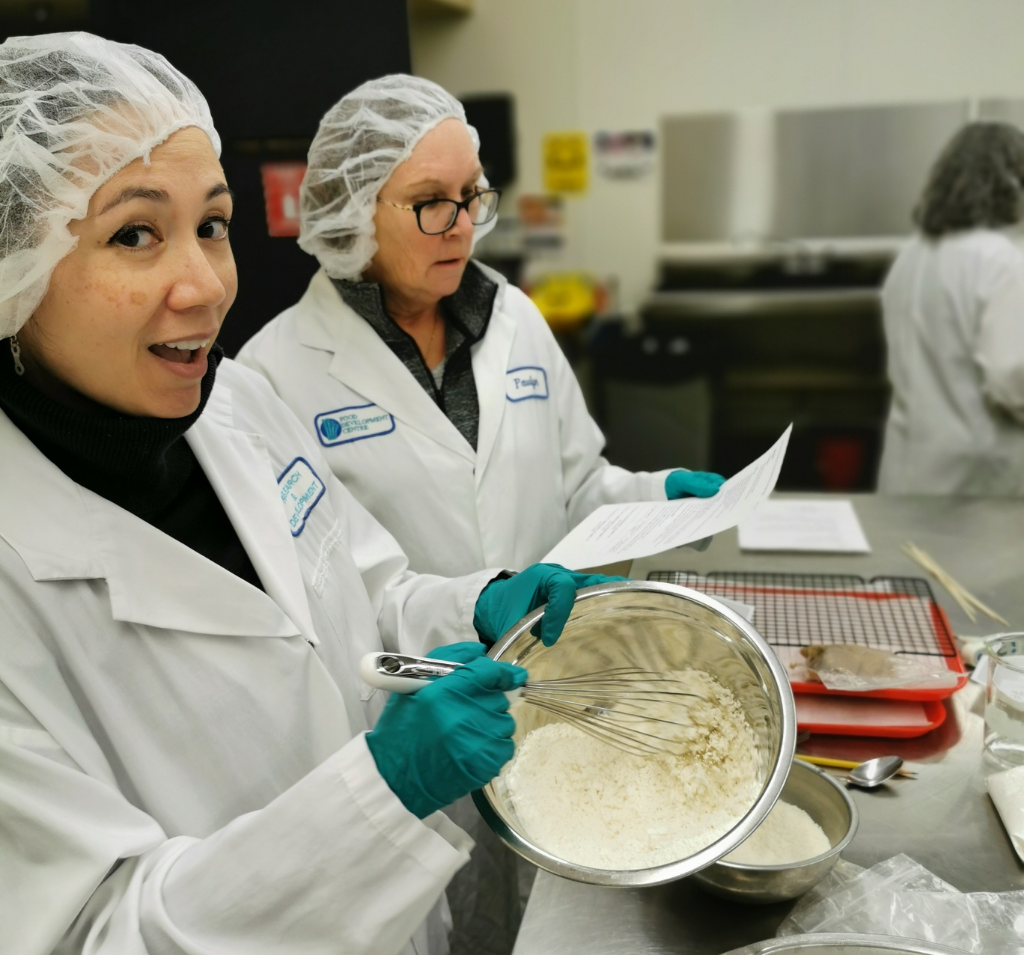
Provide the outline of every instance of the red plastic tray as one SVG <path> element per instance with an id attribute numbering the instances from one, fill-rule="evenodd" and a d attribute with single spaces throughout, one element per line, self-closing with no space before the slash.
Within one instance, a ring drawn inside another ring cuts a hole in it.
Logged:
<path id="1" fill-rule="evenodd" d="M 919 702 L 928 723 L 909 725 L 888 725 L 882 726 L 866 724 L 807 722 L 801 721 L 799 711 L 799 701 L 797 719 L 798 731 L 808 731 L 814 735 L 864 736 L 894 738 L 910 738 L 922 736 L 941 726 L 946 719 L 947 711 L 942 701 L 929 700 Z"/>

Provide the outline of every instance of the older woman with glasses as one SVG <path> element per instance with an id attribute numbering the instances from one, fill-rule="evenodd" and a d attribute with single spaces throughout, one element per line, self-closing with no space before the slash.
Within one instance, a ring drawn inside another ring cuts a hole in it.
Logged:
<path id="1" fill-rule="evenodd" d="M 567 531 L 603 503 L 714 495 L 722 480 L 718 475 L 687 472 L 632 473 L 610 465 L 601 455 L 604 439 L 589 415 L 574 374 L 540 313 L 527 296 L 494 271 L 470 259 L 475 241 L 493 227 L 500 194 L 488 187 L 478 155 L 479 141 L 459 102 L 430 80 L 397 74 L 365 83 L 341 99 L 325 116 L 311 146 L 301 197 L 301 246 L 322 264 L 302 299 L 247 343 L 238 360 L 264 374 L 315 437 L 335 474 L 400 542 L 415 570 L 459 575 L 490 566 L 522 567 L 541 558 Z M 510 949 L 518 904 L 513 865 L 464 805 L 455 817 L 480 840 L 488 840 L 489 871 L 463 870 L 453 886 L 457 949 L 496 953 Z"/>
<path id="2" fill-rule="evenodd" d="M 302 299 L 259 332 L 243 349 L 238 359 L 264 374 L 319 442 L 335 474 L 400 542 L 416 570 L 458 575 L 489 566 L 523 567 L 540 558 L 577 523 L 603 503 L 715 494 L 720 477 L 685 471 L 631 474 L 602 458 L 603 437 L 589 415 L 574 375 L 545 321 L 528 297 L 492 270 L 470 259 L 474 242 L 493 227 L 500 194 L 487 186 L 478 156 L 479 141 L 459 102 L 432 81 L 396 74 L 366 83 L 341 99 L 325 116 L 311 147 L 301 195 L 301 246 L 322 264 Z"/>

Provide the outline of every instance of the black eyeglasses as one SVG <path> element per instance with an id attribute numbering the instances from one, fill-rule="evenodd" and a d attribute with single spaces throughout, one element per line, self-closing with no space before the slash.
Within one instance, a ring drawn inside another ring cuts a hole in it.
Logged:
<path id="1" fill-rule="evenodd" d="M 471 222 L 475 226 L 483 225 L 493 219 L 497 212 L 500 196 L 500 189 L 490 189 L 477 192 L 461 202 L 449 199 L 434 199 L 416 203 L 411 206 L 402 205 L 378 198 L 377 202 L 390 205 L 398 209 L 416 212 L 418 226 L 423 233 L 429 235 L 443 234 L 454 226 L 461 210 L 466 210 Z"/>

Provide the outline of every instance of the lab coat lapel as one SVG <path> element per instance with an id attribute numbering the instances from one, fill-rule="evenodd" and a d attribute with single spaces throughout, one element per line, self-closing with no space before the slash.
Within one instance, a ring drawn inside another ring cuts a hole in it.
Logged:
<path id="1" fill-rule="evenodd" d="M 478 433 L 476 481 L 480 484 L 496 443 L 502 419 L 507 409 L 506 380 L 510 357 L 516 333 L 516 322 L 496 304 L 486 333 L 473 355 L 473 368 L 477 389 L 480 416 Z"/>
<path id="2" fill-rule="evenodd" d="M 313 624 L 294 541 L 287 527 L 279 496 L 273 464 L 261 436 L 240 431 L 231 426 L 231 391 L 225 387 L 215 387 L 206 410 L 186 436 L 259 575 L 266 592 L 309 642 L 315 645 L 319 643 Z"/>
<path id="3" fill-rule="evenodd" d="M 13 492 L 0 497 L 0 534 L 19 554 L 36 581 L 106 579 L 113 619 L 166 629 L 211 634 L 262 637 L 285 637 L 299 634 L 295 626 L 266 594 L 120 507 L 72 481 L 51 462 L 4 415 L 0 413 L 0 486 L 32 492 L 31 506 Z"/>
<path id="4" fill-rule="evenodd" d="M 299 630 L 270 597 L 229 571 L 124 510 L 99 499 L 104 506 L 97 514 L 98 523 L 104 528 L 106 576 L 114 619 L 163 629 L 215 635 L 250 637 L 283 637 L 299 635 Z"/>
<path id="5" fill-rule="evenodd" d="M 304 345 L 325 349 L 334 353 L 328 374 L 392 415 L 402 423 L 423 433 L 449 450 L 471 461 L 476 461 L 473 448 L 373 328 L 346 305 L 326 274 L 321 271 L 315 276 L 300 305 L 298 321 L 299 338 Z"/>

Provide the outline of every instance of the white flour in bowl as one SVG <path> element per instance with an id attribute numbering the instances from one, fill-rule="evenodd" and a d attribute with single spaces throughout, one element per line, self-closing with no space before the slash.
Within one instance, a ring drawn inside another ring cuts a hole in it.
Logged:
<path id="1" fill-rule="evenodd" d="M 798 807 L 780 800 L 751 836 L 726 857 L 722 861 L 759 866 L 781 865 L 802 862 L 829 851 L 831 844 L 825 833 L 807 812 Z"/>
<path id="2" fill-rule="evenodd" d="M 512 804 L 528 836 L 543 849 L 567 861 L 590 867 L 619 870 L 645 868 L 687 858 L 726 834 L 746 812 L 760 793 L 761 783 L 754 734 L 732 692 L 703 671 L 687 670 L 672 674 L 697 690 L 705 698 L 693 700 L 689 708 L 690 727 L 685 756 L 636 757 L 609 745 L 566 723 L 550 723 L 528 733 L 504 773 Z"/>

